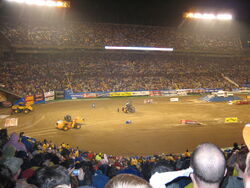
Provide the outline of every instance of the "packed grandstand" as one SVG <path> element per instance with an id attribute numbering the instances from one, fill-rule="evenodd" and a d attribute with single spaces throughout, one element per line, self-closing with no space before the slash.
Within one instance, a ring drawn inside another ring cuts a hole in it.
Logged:
<path id="1" fill-rule="evenodd" d="M 167 27 L 145 26 L 95 23 L 67 23 L 63 24 L 46 23 L 12 22 L 2 21 L 0 25 L 0 34 L 6 44 L 11 49 L 0 57 L 1 63 L 0 69 L 1 75 L 0 80 L 1 88 L 22 97 L 29 95 L 41 94 L 51 91 L 61 91 L 70 90 L 74 93 L 87 92 L 115 92 L 167 90 L 190 89 L 202 89 L 200 88 L 231 90 L 245 86 L 249 86 L 250 80 L 250 62 L 242 56 L 242 48 L 240 38 L 237 32 L 221 31 L 208 32 L 204 31 L 193 32 L 189 30 Z M 187 151 L 182 154 L 167 154 L 147 156 L 116 156 L 73 148 L 67 144 L 56 145 L 51 141 L 46 140 L 40 141 L 27 137 L 22 134 L 20 139 L 17 133 L 9 134 L 9 138 L 4 131 L 1 131 L 1 169 L 9 168 L 5 174 L 1 171 L 0 180 L 6 184 L 2 187 L 42 187 L 42 183 L 37 179 L 37 169 L 49 168 L 54 165 L 60 165 L 70 170 L 81 169 L 84 173 L 84 179 L 77 175 L 71 175 L 71 187 L 84 186 L 102 188 L 110 179 L 118 174 L 127 173 L 133 174 L 148 181 L 155 172 L 163 172 L 187 169 L 190 165 L 191 152 Z M 228 173 L 223 182 L 222 187 L 227 187 L 230 177 L 235 176 L 240 178 L 236 187 L 243 187 L 242 174 L 246 167 L 245 162 L 248 151 L 247 146 L 235 143 L 233 147 L 223 150 L 227 160 Z M 175 53 L 124 52 L 104 51 L 104 45 L 117 46 L 140 46 L 171 47 L 175 49 Z M 166 186 L 184 187 L 190 185 L 191 181 L 190 177 L 181 177 L 171 182 Z M 76 47 L 78 51 L 72 52 Z"/>
<path id="2" fill-rule="evenodd" d="M 101 48 L 104 46 L 146 46 L 165 47 L 169 47 L 181 50 L 207 50 L 236 51 L 241 49 L 241 43 L 239 35 L 230 28 L 230 30 L 222 31 L 220 30 L 214 31 L 214 28 L 207 31 L 196 29 L 195 33 L 187 29 L 183 30 L 172 27 L 143 26 L 114 24 L 109 24 L 73 23 L 47 23 L 25 23 L 17 21 L 13 23 L 2 22 L 1 27 L 1 33 L 14 45 L 48 46 L 56 47 L 71 46 L 73 47 L 80 46 L 84 48 Z"/>
<path id="3" fill-rule="evenodd" d="M 69 54 L 55 54 L 20 54 L 3 61 L 3 65 L 0 69 L 3 75 L 0 79 L 0 83 L 4 85 L 6 89 L 22 96 L 39 93 L 44 91 L 72 89 L 75 93 L 82 92 L 115 91 L 130 91 L 153 90 L 164 90 L 183 89 L 208 88 L 213 89 L 217 88 L 228 89 L 236 87 L 225 79 L 224 80 L 223 74 L 230 78 L 235 82 L 241 86 L 247 83 L 249 78 L 249 63 L 239 58 L 197 56 L 163 55 L 125 54 L 97 53 L 90 53 L 74 54 L 73 57 Z"/>
<path id="4" fill-rule="evenodd" d="M 0 71 L 5 75 L 0 78 L 0 83 L 8 90 L 22 96 L 54 90 L 61 90 L 70 89 L 77 92 L 120 91 L 159 90 L 209 88 L 231 89 L 236 86 L 224 79 L 225 75 L 240 86 L 249 82 L 249 62 L 239 55 L 231 56 L 222 54 L 225 52 L 238 54 L 242 50 L 240 38 L 238 34 L 234 32 L 214 32 L 208 31 L 192 32 L 187 29 L 183 30 L 175 28 L 110 24 L 65 23 L 65 25 L 60 25 L 40 23 L 33 24 L 25 23 L 10 23 L 2 22 L 0 27 L 1 34 L 18 53 L 5 56 L 2 60 L 4 66 L 1 66 Z M 154 54 L 145 52 L 144 53 L 112 52 L 103 50 L 105 45 L 116 46 L 143 46 L 166 47 L 173 47 L 176 52 L 167 54 L 158 53 Z M 75 48 L 85 50 L 77 53 L 63 51 L 64 48 L 75 50 Z M 216 53 L 216 55 L 206 53 L 211 51 Z M 193 50 L 206 54 L 194 53 Z M 36 53 L 30 51 L 37 50 Z M 47 53 L 42 50 L 46 49 Z"/>

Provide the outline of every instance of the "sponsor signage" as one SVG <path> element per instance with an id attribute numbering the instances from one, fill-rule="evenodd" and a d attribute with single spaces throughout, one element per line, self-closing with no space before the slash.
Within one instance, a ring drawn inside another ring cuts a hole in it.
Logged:
<path id="1" fill-rule="evenodd" d="M 150 96 L 162 96 L 162 91 L 150 91 Z"/>
<path id="2" fill-rule="evenodd" d="M 35 97 L 34 98 L 35 104 L 44 103 L 45 102 L 44 97 L 44 95 L 42 94 L 37 94 L 33 96 Z"/>
<path id="3" fill-rule="evenodd" d="M 7 118 L 5 121 L 5 126 L 6 128 L 9 127 L 17 126 L 18 124 L 18 118 Z"/>
<path id="4" fill-rule="evenodd" d="M 236 117 L 229 117 L 225 118 L 225 123 L 238 123 L 238 118 Z"/>
<path id="5" fill-rule="evenodd" d="M 83 94 L 84 98 L 96 98 L 97 96 L 97 94 L 95 93 L 85 93 Z"/>
<path id="6" fill-rule="evenodd" d="M 71 98 L 74 99 L 80 99 L 84 98 L 84 93 L 73 93 L 75 94 L 70 94 Z"/>
<path id="7" fill-rule="evenodd" d="M 62 89 L 61 91 L 59 90 L 57 91 L 55 91 L 55 99 L 64 99 L 64 92 Z"/>
<path id="8" fill-rule="evenodd" d="M 27 95 L 29 96 L 25 96 L 24 99 L 25 104 L 30 105 L 34 104 L 34 96 L 32 95 Z"/>
<path id="9" fill-rule="evenodd" d="M 125 96 L 132 96 L 133 92 L 110 92 L 109 95 L 110 97 L 114 97 Z"/>
<path id="10" fill-rule="evenodd" d="M 133 91 L 132 94 L 132 96 L 148 96 L 149 95 L 149 91 Z"/>
<path id="11" fill-rule="evenodd" d="M 45 101 L 48 101 L 55 100 L 55 96 L 54 91 L 50 91 L 48 92 L 44 92 Z"/>
<path id="12" fill-rule="evenodd" d="M 109 93 L 107 92 L 98 92 L 100 93 L 96 93 L 96 94 L 98 98 L 102 98 L 109 97 Z"/>
<path id="13" fill-rule="evenodd" d="M 170 98 L 170 102 L 178 102 L 179 100 L 179 98 Z"/>

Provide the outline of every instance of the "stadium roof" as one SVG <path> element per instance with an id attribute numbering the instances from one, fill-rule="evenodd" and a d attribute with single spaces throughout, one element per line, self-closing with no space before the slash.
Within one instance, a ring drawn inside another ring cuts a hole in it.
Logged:
<path id="1" fill-rule="evenodd" d="M 250 0 L 219 0 L 221 1 L 215 0 L 172 0 L 153 0 L 149 1 L 143 0 L 128 0 L 124 1 L 110 0 L 86 0 L 76 1 L 72 0 L 71 4 L 73 9 L 85 15 L 89 19 L 93 19 L 98 21 L 96 22 L 110 22 L 136 24 L 161 25 L 170 26 L 174 25 L 178 25 L 182 19 L 183 13 L 190 10 L 194 10 L 198 8 L 204 12 L 208 11 L 211 12 L 216 11 L 216 12 L 228 10 L 232 10 L 235 18 L 241 20 L 250 22 Z"/>

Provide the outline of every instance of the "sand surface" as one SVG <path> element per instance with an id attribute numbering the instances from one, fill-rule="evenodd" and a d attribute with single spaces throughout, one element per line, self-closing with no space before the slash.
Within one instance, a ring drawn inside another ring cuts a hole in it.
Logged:
<path id="1" fill-rule="evenodd" d="M 73 146 L 77 146 L 83 150 L 99 152 L 116 155 L 144 155 L 166 153 L 183 153 L 186 149 L 193 150 L 199 143 L 211 141 L 221 147 L 231 146 L 234 142 L 243 143 L 242 130 L 244 125 L 250 122 L 250 105 L 230 105 L 226 103 L 209 103 L 201 101 L 195 96 L 188 96 L 186 97 L 179 97 L 180 102 L 170 102 L 168 97 L 153 97 L 153 104 L 144 104 L 144 98 L 118 98 L 114 99 L 62 101 L 36 105 L 34 107 L 34 111 L 29 114 L 19 114 L 10 116 L 18 118 L 18 126 L 8 128 L 9 133 L 14 131 L 19 132 L 24 131 L 26 135 L 36 138 L 40 140 L 44 139 L 51 140 L 56 144 L 67 143 Z M 72 129 L 67 131 L 57 130 L 55 126 L 56 121 L 64 118 L 68 114 L 73 117 L 83 117 L 86 121 L 80 130 Z M 136 108 L 136 112 L 132 114 L 126 114 L 122 112 L 117 112 L 117 107 L 121 108 L 129 99 Z M 203 125 L 181 125 L 179 121 L 184 119 L 200 121 Z M 226 117 L 238 117 L 239 123 L 229 124 L 223 123 Z M 1 109 L 1 114 L 6 114 L 11 110 Z M 4 128 L 4 120 L 0 120 L 0 128 Z M 126 120 L 131 120 L 133 124 L 125 124 Z M 96 103 L 96 109 L 92 108 L 92 103 Z"/>

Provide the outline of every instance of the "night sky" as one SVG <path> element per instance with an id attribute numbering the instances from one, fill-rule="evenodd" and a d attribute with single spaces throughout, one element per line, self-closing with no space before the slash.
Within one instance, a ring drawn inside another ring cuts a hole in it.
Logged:
<path id="1" fill-rule="evenodd" d="M 56 13 L 57 12 L 60 18 L 91 22 L 99 22 L 129 24 L 149 25 L 172 26 L 176 26 L 181 22 L 182 18 L 183 12 L 190 10 L 198 10 L 196 9 L 216 11 L 225 10 L 232 10 L 236 20 L 250 25 L 250 0 L 152 0 L 148 1 L 144 0 L 70 0 L 71 4 L 71 8 L 67 10 L 54 10 L 50 12 Z M 8 3 L 4 0 L 0 0 L 0 16 L 8 16 L 12 15 L 19 16 L 26 16 L 34 18 L 42 16 L 38 12 L 43 10 L 41 8 L 26 6 L 20 8 L 20 6 L 13 3 Z M 48 14 L 48 12 L 43 12 L 43 14 Z"/>
<path id="2" fill-rule="evenodd" d="M 71 6 L 72 4 L 71 10 L 78 13 L 78 15 L 82 15 L 81 19 L 82 18 L 86 19 L 86 21 L 103 22 L 121 23 L 154 25 L 158 25 L 171 26 L 178 25 L 182 19 L 183 12 L 194 9 L 201 9 L 214 11 L 227 10 L 232 10 L 234 15 L 236 19 L 242 22 L 250 23 L 250 0 L 153 0 L 149 1 L 141 0 L 126 0 L 122 1 L 116 0 L 102 0 L 98 1 L 94 0 L 71 0 Z"/>

